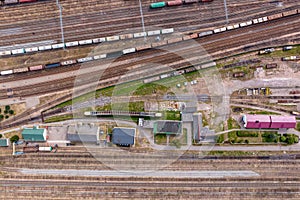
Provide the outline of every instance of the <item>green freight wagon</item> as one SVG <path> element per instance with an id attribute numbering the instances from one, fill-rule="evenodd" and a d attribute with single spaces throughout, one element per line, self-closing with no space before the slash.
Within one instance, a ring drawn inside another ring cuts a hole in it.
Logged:
<path id="1" fill-rule="evenodd" d="M 159 8 L 167 6 L 166 5 L 166 3 L 164 2 L 155 2 L 157 3 L 152 3 L 150 6 L 150 8 Z"/>

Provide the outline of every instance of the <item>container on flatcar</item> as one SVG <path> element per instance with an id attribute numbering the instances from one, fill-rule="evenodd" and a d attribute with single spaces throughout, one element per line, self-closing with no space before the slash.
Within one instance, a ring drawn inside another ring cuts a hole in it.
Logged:
<path id="1" fill-rule="evenodd" d="M 19 0 L 19 3 L 29 3 L 37 1 L 38 0 Z"/>
<path id="2" fill-rule="evenodd" d="M 199 1 L 197 0 L 184 0 L 185 5 L 186 4 L 193 3 L 197 3 Z"/>
<path id="3" fill-rule="evenodd" d="M 277 19 L 282 17 L 282 13 L 278 14 L 271 15 L 267 17 L 269 19 L 267 20 L 272 20 Z"/>
<path id="4" fill-rule="evenodd" d="M 96 39 L 92 39 L 92 40 L 94 44 L 99 43 L 105 42 L 107 40 L 104 38 L 94 38 Z"/>
<path id="5" fill-rule="evenodd" d="M 40 46 L 38 47 L 39 51 L 50 50 L 52 49 L 52 46 L 51 45 L 48 45 L 44 46 Z"/>
<path id="6" fill-rule="evenodd" d="M 300 60 L 300 56 L 290 56 L 286 57 L 282 57 L 282 59 L 281 57 L 282 61 L 293 61 Z"/>
<path id="7" fill-rule="evenodd" d="M 166 34 L 173 33 L 174 32 L 174 28 L 170 28 L 166 29 L 162 29 L 161 32 L 162 34 Z"/>
<path id="8" fill-rule="evenodd" d="M 61 64 L 63 66 L 69 65 L 77 63 L 77 61 L 75 60 L 69 60 L 65 61 L 62 61 Z"/>
<path id="9" fill-rule="evenodd" d="M 268 49 L 261 50 L 259 51 L 259 55 L 266 54 L 268 54 L 273 52 L 276 50 L 273 48 L 266 48 Z"/>
<path id="10" fill-rule="evenodd" d="M 146 36 L 148 34 L 145 32 L 138 32 L 140 33 L 135 33 L 133 34 L 134 38 L 137 38 Z"/>
<path id="11" fill-rule="evenodd" d="M 154 8 L 152 9 L 157 8 L 161 8 L 166 6 L 166 3 L 164 2 L 155 2 L 157 3 L 152 3 L 150 4 L 150 8 Z"/>
<path id="12" fill-rule="evenodd" d="M 1 75 L 8 75 L 13 74 L 13 70 L 3 70 L 5 71 L 1 71 L 0 74 Z"/>
<path id="13" fill-rule="evenodd" d="M 20 2 L 17 0 L 5 0 L 4 3 L 6 5 L 12 4 L 16 4 Z"/>
<path id="14" fill-rule="evenodd" d="M 22 48 L 23 49 L 16 49 L 11 51 L 12 55 L 24 54 L 25 52 L 26 51 Z"/>
<path id="15" fill-rule="evenodd" d="M 117 41 L 121 38 L 118 36 L 108 36 L 110 37 L 106 37 L 106 41 L 110 42 L 113 41 Z"/>
<path id="16" fill-rule="evenodd" d="M 277 67 L 277 63 L 273 63 L 269 64 L 266 64 L 266 69 L 278 68 Z"/>
<path id="17" fill-rule="evenodd" d="M 147 83 L 153 82 L 161 79 L 160 78 L 159 76 L 158 76 L 153 77 L 144 79 L 144 81 L 142 82 Z"/>
<path id="18" fill-rule="evenodd" d="M 83 58 L 77 59 L 77 62 L 81 63 L 86 62 L 88 62 L 93 60 L 93 57 L 87 57 Z"/>
<path id="19" fill-rule="evenodd" d="M 31 153 L 38 152 L 39 148 L 35 146 L 24 146 L 23 148 L 23 152 L 26 153 Z"/>
<path id="20" fill-rule="evenodd" d="M 233 75 L 234 78 L 244 77 L 245 75 L 245 73 L 243 72 L 237 72 L 233 73 Z"/>
<path id="21" fill-rule="evenodd" d="M 48 69 L 57 67 L 61 66 L 60 62 L 56 62 L 58 63 L 53 63 L 47 64 L 45 65 L 45 69 Z"/>
<path id="22" fill-rule="evenodd" d="M 28 53 L 33 52 L 37 52 L 39 50 L 38 47 L 32 47 L 28 48 L 25 48 L 25 52 Z"/>
<path id="23" fill-rule="evenodd" d="M 167 4 L 169 6 L 177 6 L 182 5 L 183 1 L 182 3 L 182 0 L 175 0 L 173 1 L 168 1 Z"/>
<path id="24" fill-rule="evenodd" d="M 39 147 L 38 150 L 40 151 L 47 152 L 51 152 L 52 151 L 52 147 Z"/>
<path id="25" fill-rule="evenodd" d="M 130 34 L 126 34 L 120 35 L 120 39 L 122 40 L 127 39 L 131 39 L 135 36 L 131 33 Z M 145 34 L 142 36 L 146 36 L 146 32 L 142 32 Z"/>
<path id="26" fill-rule="evenodd" d="M 213 31 L 205 31 L 207 32 L 203 32 L 199 33 L 199 37 L 202 37 L 213 34 Z"/>
<path id="27" fill-rule="evenodd" d="M 37 66 L 33 66 L 29 67 L 30 72 L 31 71 L 42 70 L 43 69 L 43 65 L 39 65 Z"/>
<path id="28" fill-rule="evenodd" d="M 123 54 L 127 54 L 136 52 L 136 49 L 134 48 L 128 48 L 130 49 L 125 49 L 123 50 Z"/>
<path id="29" fill-rule="evenodd" d="M 2 51 L 1 53 L 0 51 L 0 56 L 4 56 L 11 55 L 11 51 Z"/>
<path id="30" fill-rule="evenodd" d="M 158 35 L 162 32 L 159 30 L 155 30 L 153 31 L 148 31 L 147 35 L 150 36 Z"/>
<path id="31" fill-rule="evenodd" d="M 65 44 L 63 43 L 59 43 L 61 44 L 54 44 L 52 45 L 52 49 L 57 49 L 66 47 L 65 46 Z"/>
<path id="32" fill-rule="evenodd" d="M 72 41 L 74 42 L 69 42 L 65 43 L 65 46 L 68 47 L 78 46 L 79 44 L 79 42 L 77 41 Z"/>
<path id="33" fill-rule="evenodd" d="M 293 49 L 293 46 L 284 46 L 283 49 L 283 51 L 287 51 Z"/>
<path id="34" fill-rule="evenodd" d="M 93 43 L 92 40 L 81 40 L 80 42 L 79 40 L 79 45 L 83 45 L 92 44 Z"/>
<path id="35" fill-rule="evenodd" d="M 97 55 L 92 58 L 95 60 L 103 59 L 107 57 L 107 54 L 100 54 L 102 55 Z"/>
<path id="36" fill-rule="evenodd" d="M 28 72 L 29 71 L 28 67 L 25 67 L 21 68 L 13 69 L 13 73 L 17 73 Z"/>

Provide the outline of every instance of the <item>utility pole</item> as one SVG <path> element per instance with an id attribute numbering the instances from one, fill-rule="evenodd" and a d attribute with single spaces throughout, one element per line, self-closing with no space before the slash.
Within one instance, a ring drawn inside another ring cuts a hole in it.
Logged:
<path id="1" fill-rule="evenodd" d="M 143 14 L 142 5 L 141 0 L 139 0 L 140 11 L 142 24 L 142 29 L 144 33 L 146 32 L 145 29 L 144 19 Z M 146 35 L 144 35 L 144 42 L 146 42 L 147 38 L 146 40 Z"/>
<path id="2" fill-rule="evenodd" d="M 64 32 L 63 28 L 62 15 L 62 7 L 59 2 L 59 0 L 56 0 L 56 4 L 59 10 L 60 16 L 60 21 L 61 35 L 61 39 L 62 43 L 66 43 L 64 41 Z M 65 45 L 63 48 L 65 49 Z"/>
<path id="3" fill-rule="evenodd" d="M 228 16 L 227 4 L 226 0 L 224 0 L 224 5 L 226 20 L 227 25 L 229 23 Z"/>

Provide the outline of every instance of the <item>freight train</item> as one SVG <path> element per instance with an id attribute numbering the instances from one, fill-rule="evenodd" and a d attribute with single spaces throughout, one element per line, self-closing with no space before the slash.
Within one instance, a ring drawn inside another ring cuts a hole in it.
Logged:
<path id="1" fill-rule="evenodd" d="M 46 65 L 42 65 L 22 68 L 10 70 L 1 71 L 0 75 L 7 75 L 24 72 L 51 68 L 70 65 L 77 63 L 81 63 L 101 59 L 108 57 L 111 57 L 112 54 L 119 55 L 132 53 L 164 45 L 191 39 L 206 37 L 213 34 L 217 34 L 225 31 L 229 31 L 233 29 L 239 28 L 250 25 L 265 22 L 269 20 L 274 20 L 283 17 L 291 15 L 300 14 L 300 10 L 296 10 L 286 11 L 282 13 L 255 19 L 245 22 L 215 29 L 189 35 L 185 35 L 181 37 L 171 39 L 153 43 L 142 46 L 138 46 L 133 48 L 124 49 L 123 51 L 119 52 L 115 52 L 108 54 L 97 55 L 92 57 L 80 58 L 76 60 L 69 60 L 58 63 L 51 63 Z M 115 36 L 85 40 L 70 42 L 43 46 L 19 49 L 17 49 L 10 51 L 4 51 L 0 52 L 0 56 L 18 55 L 21 54 L 34 52 L 38 51 L 42 51 L 82 45 L 87 45 L 105 42 L 117 41 L 122 39 L 135 38 L 146 36 L 155 36 L 161 34 L 169 34 L 174 32 L 174 28 L 167 28 L 169 29 L 156 30 L 145 32 Z M 261 50 L 260 54 L 268 53 L 273 50 L 272 48 L 268 49 Z"/>
<path id="2" fill-rule="evenodd" d="M 17 4 L 30 3 L 35 2 L 40 0 L 3 0 L 5 1 L 0 1 L 2 2 L 1 5 L 12 5 Z"/>
<path id="3" fill-rule="evenodd" d="M 158 2 L 150 4 L 150 8 L 154 9 L 156 8 L 160 8 L 168 6 L 170 7 L 173 6 L 179 6 L 183 4 L 188 4 L 200 2 L 211 2 L 214 0 L 172 0 L 174 1 L 170 1 L 164 2 L 165 1 L 159 2 Z"/>

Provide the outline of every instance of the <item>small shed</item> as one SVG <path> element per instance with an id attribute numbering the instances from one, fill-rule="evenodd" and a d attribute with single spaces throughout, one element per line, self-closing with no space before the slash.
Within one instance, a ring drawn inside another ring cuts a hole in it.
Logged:
<path id="1" fill-rule="evenodd" d="M 8 147 L 9 145 L 9 139 L 0 139 L 0 147 Z"/>
<path id="2" fill-rule="evenodd" d="M 21 134 L 22 134 L 22 136 L 25 141 L 29 141 L 42 142 L 46 141 L 47 131 L 47 130 L 43 128 L 39 128 L 38 126 L 34 126 L 33 128 L 24 128 Z"/>
<path id="3" fill-rule="evenodd" d="M 112 132 L 112 143 L 117 145 L 124 146 L 130 146 L 134 145 L 135 136 L 136 132 L 136 129 L 134 128 L 129 128 L 117 127 L 119 128 L 114 128 Z"/>

